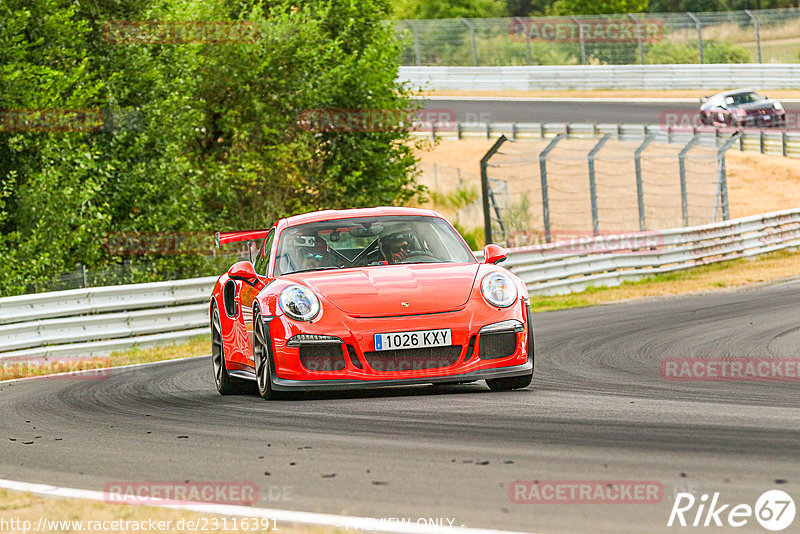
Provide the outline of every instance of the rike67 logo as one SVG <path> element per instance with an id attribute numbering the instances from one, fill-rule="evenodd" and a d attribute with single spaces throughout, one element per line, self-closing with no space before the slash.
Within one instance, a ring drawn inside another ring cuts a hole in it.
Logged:
<path id="1" fill-rule="evenodd" d="M 790 526 L 794 521 L 796 510 L 795 504 L 791 496 L 785 492 L 778 490 L 770 490 L 762 494 L 757 500 L 754 507 L 747 504 L 731 505 L 720 500 L 720 493 L 716 492 L 709 498 L 709 494 L 702 494 L 698 499 L 692 493 L 679 493 L 676 497 L 666 526 L 718 527 L 727 526 L 736 528 L 741 527 L 749 523 L 753 517 L 764 529 L 775 532 L 782 531 Z"/>

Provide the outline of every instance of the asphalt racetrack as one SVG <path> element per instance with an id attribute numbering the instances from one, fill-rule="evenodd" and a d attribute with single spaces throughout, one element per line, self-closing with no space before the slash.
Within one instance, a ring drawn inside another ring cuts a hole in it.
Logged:
<path id="1" fill-rule="evenodd" d="M 666 527 L 676 493 L 719 494 L 719 502 L 754 505 L 761 493 L 776 488 L 800 497 L 800 382 L 675 382 L 662 379 L 659 362 L 666 357 L 747 357 L 796 358 L 800 356 L 800 279 L 758 288 L 535 314 L 536 342 L 535 378 L 530 389 L 493 394 L 482 382 L 457 386 L 420 386 L 344 394 L 320 394 L 295 400 L 265 402 L 256 396 L 220 397 L 214 389 L 210 357 L 114 371 L 104 380 L 42 379 L 0 385 L 0 478 L 103 491 L 104 485 L 117 481 L 254 481 L 260 489 L 257 506 L 378 518 L 448 518 L 459 526 L 531 532 L 730 532 L 731 528 Z M 654 481 L 664 486 L 658 504 L 550 504 L 513 502 L 508 489 L 515 481 Z M 752 517 L 738 532 L 764 532 Z"/>
<path id="2" fill-rule="evenodd" d="M 691 121 L 699 110 L 699 101 L 661 101 L 639 102 L 590 100 L 582 101 L 506 99 L 457 99 L 449 100 L 445 97 L 425 101 L 425 110 L 440 110 L 454 115 L 456 121 L 474 123 L 499 122 L 538 123 L 657 124 L 679 124 L 683 121 Z M 783 102 L 787 113 L 787 128 L 797 130 L 800 111 L 800 102 Z"/>

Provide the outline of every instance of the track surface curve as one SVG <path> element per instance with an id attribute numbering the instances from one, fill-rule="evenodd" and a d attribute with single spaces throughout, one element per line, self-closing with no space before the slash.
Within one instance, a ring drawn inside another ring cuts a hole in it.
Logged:
<path id="1" fill-rule="evenodd" d="M 660 379 L 660 360 L 666 357 L 800 357 L 800 279 L 754 289 L 617 304 L 533 315 L 536 329 L 536 372 L 532 387 L 518 392 L 490 393 L 483 383 L 442 387 L 417 386 L 364 393 L 316 395 L 293 401 L 265 402 L 256 396 L 220 397 L 213 388 L 210 358 L 194 359 L 113 372 L 107 380 L 41 380 L 0 384 L 0 478 L 100 490 L 114 481 L 254 481 L 260 488 L 259 506 L 374 517 L 455 518 L 455 525 L 537 532 L 640 532 L 709 531 L 665 526 L 677 491 L 721 493 L 721 501 L 754 505 L 759 494 L 773 488 L 789 492 L 800 505 L 800 382 L 670 382 Z M 664 484 L 661 504 L 514 504 L 509 497 L 509 485 L 518 480 L 654 480 Z M 737 532 L 760 532 L 753 519 Z"/>
<path id="2" fill-rule="evenodd" d="M 455 100 L 437 99 L 424 102 L 427 110 L 451 110 L 457 121 L 474 123 L 497 122 L 546 123 L 673 124 L 677 121 L 690 121 L 699 110 L 699 102 L 669 102 L 654 100 L 650 102 L 565 101 L 551 100 L 547 101 L 503 100 Z M 794 102 L 784 103 L 790 118 L 790 128 L 796 130 L 798 126 L 797 118 L 800 113 L 800 104 Z"/>

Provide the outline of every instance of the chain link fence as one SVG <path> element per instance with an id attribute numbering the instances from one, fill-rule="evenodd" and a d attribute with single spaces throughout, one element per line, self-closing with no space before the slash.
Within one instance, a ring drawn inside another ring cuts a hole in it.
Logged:
<path id="1" fill-rule="evenodd" d="M 395 27 L 402 44 L 402 65 L 454 66 L 559 65 L 709 63 L 800 63 L 800 8 L 781 9 L 694 13 L 648 13 L 599 16 L 578 16 L 522 18 L 407 20 L 396 21 Z"/>
<path id="2" fill-rule="evenodd" d="M 507 142 L 503 136 L 485 156 L 481 164 L 483 191 L 482 196 L 486 242 L 497 242 L 513 247 L 557 241 L 566 237 L 611 235 L 694 226 L 728 219 L 727 185 L 724 164 L 724 153 L 735 142 L 736 136 L 721 141 L 718 147 L 700 145 L 698 135 L 684 143 L 670 144 L 655 141 L 652 135 L 639 142 L 620 140 L 607 134 L 598 139 L 574 139 L 560 133 L 557 137 L 531 142 Z"/>

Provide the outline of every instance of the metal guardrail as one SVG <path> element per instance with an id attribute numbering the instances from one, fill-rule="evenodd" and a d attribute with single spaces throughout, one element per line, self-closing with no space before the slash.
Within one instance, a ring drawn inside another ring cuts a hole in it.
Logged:
<path id="1" fill-rule="evenodd" d="M 565 241 L 511 249 L 505 266 L 525 281 L 531 293 L 543 295 L 566 294 L 583 290 L 591 286 L 612 286 L 658 274 L 800 246 L 800 208 L 688 228 L 660 231 L 578 238 Z"/>
<path id="2" fill-rule="evenodd" d="M 99 355 L 136 346 L 149 346 L 191 338 L 208 332 L 207 302 L 216 277 L 169 282 L 103 287 L 0 298 L 0 361 Z M 511 249 L 505 266 L 524 280 L 532 294 L 563 294 L 583 290 L 590 286 L 610 286 L 652 275 L 800 246 L 800 208 L 690 228 L 612 236 L 600 236 Z"/>
<path id="3" fill-rule="evenodd" d="M 568 138 L 598 138 L 610 133 L 616 140 L 635 142 L 641 142 L 649 135 L 653 136 L 652 142 L 687 144 L 698 133 L 698 145 L 717 147 L 735 133 L 739 132 L 739 141 L 732 146 L 742 151 L 752 151 L 795 158 L 800 158 L 800 131 L 791 131 L 776 128 L 770 129 L 748 128 L 741 129 L 729 128 L 668 126 L 664 125 L 581 123 L 515 123 L 503 122 L 481 123 L 465 123 L 457 122 L 437 125 L 414 131 L 414 135 L 427 137 L 434 136 L 445 139 L 499 138 L 504 135 L 511 140 L 549 139 L 565 133 Z"/>
<path id="4" fill-rule="evenodd" d="M 93 356 L 136 346 L 150 346 L 170 341 L 177 341 L 208 333 L 208 301 L 216 276 L 196 279 L 80 289 L 0 298 L 0 360 L 77 356 Z"/>
<path id="5" fill-rule="evenodd" d="M 413 87 L 421 87 L 426 90 L 495 91 L 627 89 L 639 90 L 712 89 L 725 89 L 733 86 L 752 86 L 761 89 L 788 89 L 797 87 L 797 81 L 800 77 L 800 64 L 663 64 L 659 65 L 598 65 L 516 66 L 497 67 L 399 66 L 398 81 L 409 81 Z"/>

